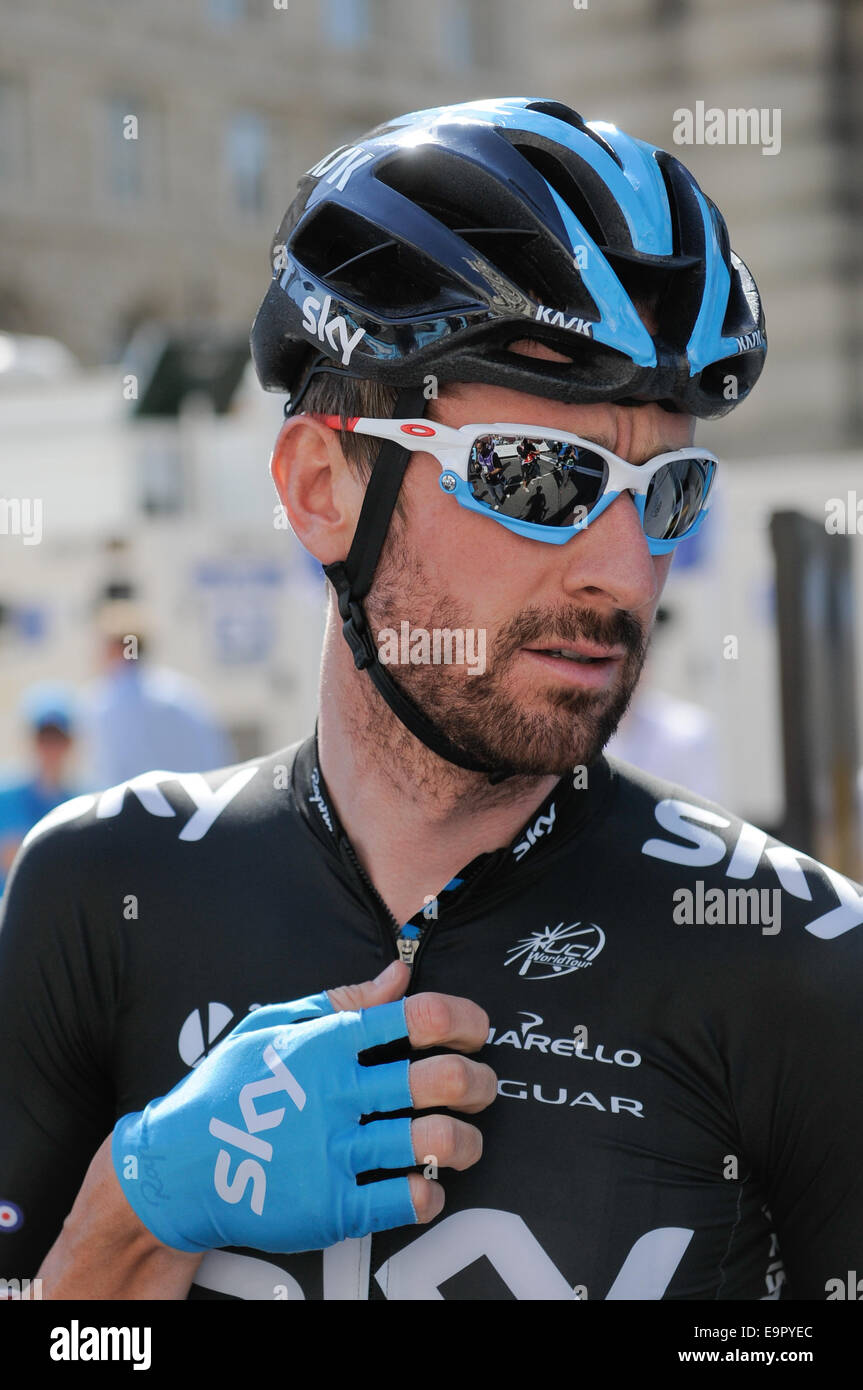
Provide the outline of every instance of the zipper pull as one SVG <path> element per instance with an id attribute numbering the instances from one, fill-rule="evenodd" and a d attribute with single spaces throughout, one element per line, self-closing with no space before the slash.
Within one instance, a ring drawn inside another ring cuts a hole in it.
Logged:
<path id="1" fill-rule="evenodd" d="M 421 929 L 413 923 L 409 922 L 401 927 L 396 943 L 399 954 L 399 959 L 412 967 L 415 954 L 419 946 L 422 934 Z"/>

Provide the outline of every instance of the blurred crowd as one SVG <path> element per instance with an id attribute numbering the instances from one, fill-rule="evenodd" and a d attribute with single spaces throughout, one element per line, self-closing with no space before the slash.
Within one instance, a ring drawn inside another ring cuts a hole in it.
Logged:
<path id="1" fill-rule="evenodd" d="M 105 603 L 96 616 L 102 669 L 91 683 L 78 691 L 63 682 L 40 682 L 25 691 L 18 713 L 21 763 L 0 779 L 0 895 L 17 851 L 28 830 L 58 805 L 76 795 L 113 786 L 156 768 L 185 773 L 229 765 L 234 754 L 228 736 L 219 724 L 198 684 L 176 670 L 151 663 L 146 615 L 133 601 L 116 600 Z"/>

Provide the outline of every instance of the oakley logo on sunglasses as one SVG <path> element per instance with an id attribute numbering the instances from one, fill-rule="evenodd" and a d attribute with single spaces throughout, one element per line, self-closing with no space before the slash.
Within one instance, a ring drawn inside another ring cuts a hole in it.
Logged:
<path id="1" fill-rule="evenodd" d="M 593 325 L 586 320 L 575 315 L 568 318 L 562 311 L 553 309 L 547 306 L 541 305 L 537 309 L 534 319 L 553 326 L 559 326 L 591 338 L 593 337 Z"/>

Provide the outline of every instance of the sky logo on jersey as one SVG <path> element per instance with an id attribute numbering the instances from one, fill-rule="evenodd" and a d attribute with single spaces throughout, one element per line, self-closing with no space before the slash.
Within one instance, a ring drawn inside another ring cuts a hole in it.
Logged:
<path id="1" fill-rule="evenodd" d="M 562 922 L 555 927 L 546 927 L 523 938 L 507 952 L 506 967 L 520 961 L 518 975 L 530 979 L 546 979 L 568 974 L 590 965 L 605 945 L 605 934 L 596 923 L 584 927 L 578 922 L 566 925 Z"/>
<path id="2" fill-rule="evenodd" d="M 551 832 L 555 819 L 555 804 L 552 802 L 547 815 L 540 815 L 531 827 L 526 830 L 524 838 L 513 848 L 513 855 L 516 861 L 520 860 L 542 836 Z"/>
<path id="3" fill-rule="evenodd" d="M 723 877 L 743 881 L 751 880 L 758 872 L 773 871 L 782 890 L 794 898 L 811 903 L 817 914 L 805 924 L 805 930 L 822 940 L 831 940 L 863 924 L 863 893 L 853 881 L 802 851 L 780 842 L 770 843 L 766 832 L 747 822 L 735 821 L 705 807 L 670 797 L 657 802 L 654 808 L 655 820 L 672 838 L 650 838 L 641 845 L 641 853 L 670 863 L 702 868 L 720 865 L 727 858 Z M 819 911 L 807 878 L 807 864 L 819 889 L 817 903 L 823 910 Z M 825 902 L 824 887 L 831 889 L 837 904 Z M 729 831 L 728 838 L 715 831 Z"/>
<path id="4" fill-rule="evenodd" d="M 241 768 L 216 789 L 212 788 L 201 773 L 177 773 L 165 770 L 149 771 L 97 794 L 84 794 L 61 804 L 33 826 L 23 840 L 23 847 L 48 830 L 83 816 L 94 808 L 98 820 L 119 817 L 127 803 L 126 792 L 133 794 L 145 811 L 158 818 L 174 818 L 178 813 L 160 789 L 160 783 L 178 783 L 196 809 L 183 825 L 177 837 L 182 841 L 195 842 L 203 838 L 228 805 L 258 773 L 259 767 Z"/>
<path id="5" fill-rule="evenodd" d="M 23 1223 L 24 1217 L 21 1208 L 14 1202 L 3 1199 L 0 1203 L 0 1232 L 8 1233 L 19 1229 Z"/>

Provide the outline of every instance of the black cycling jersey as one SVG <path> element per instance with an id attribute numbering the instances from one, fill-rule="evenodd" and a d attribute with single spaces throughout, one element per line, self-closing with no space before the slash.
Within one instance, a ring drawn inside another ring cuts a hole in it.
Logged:
<path id="1" fill-rule="evenodd" d="M 204 1257 L 190 1297 L 414 1299 L 825 1299 L 827 1282 L 863 1267 L 863 1043 L 859 1026 L 863 909 L 860 887 L 700 797 L 608 758 L 561 781 L 511 844 L 473 860 L 446 885 L 426 882 L 421 847 L 416 852 L 417 901 L 428 901 L 408 924 L 397 924 L 365 875 L 336 815 L 310 739 L 297 747 L 206 775 L 158 773 L 67 803 L 32 832 L 11 875 L 0 936 L 0 1276 L 31 1277 L 61 1228 L 93 1155 L 118 1117 L 169 1091 L 249 1009 L 372 977 L 399 952 L 414 960 L 411 988 L 468 996 L 489 1011 L 492 1032 L 480 1055 L 499 1075 L 499 1096 L 471 1120 L 484 1133 L 484 1155 L 467 1171 L 440 1170 L 447 1203 L 437 1221 L 284 1258 L 250 1250 L 213 1250 Z"/>

